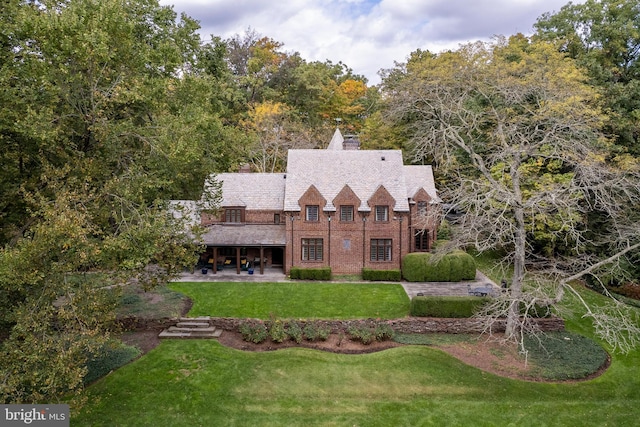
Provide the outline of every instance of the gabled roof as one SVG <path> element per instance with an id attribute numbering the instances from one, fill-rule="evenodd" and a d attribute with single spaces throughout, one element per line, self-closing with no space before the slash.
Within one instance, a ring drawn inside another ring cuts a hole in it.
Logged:
<path id="1" fill-rule="evenodd" d="M 281 173 L 222 173 L 214 176 L 214 180 L 222 183 L 222 200 L 221 207 L 244 207 L 251 210 L 282 210 L 285 190 L 285 174 Z"/>
<path id="2" fill-rule="evenodd" d="M 407 188 L 407 198 L 412 198 L 423 187 L 434 203 L 440 203 L 441 201 L 437 194 L 431 165 L 404 165 L 405 177 Z"/>
<path id="3" fill-rule="evenodd" d="M 327 201 L 326 211 L 332 211 L 337 208 L 331 204 L 338 193 L 347 185 L 351 188 L 361 201 L 361 205 L 357 207 L 359 211 L 368 211 L 372 209 L 366 204 L 380 186 L 384 187 L 396 201 L 393 211 L 409 211 L 407 196 L 407 188 L 405 180 L 402 154 L 400 150 L 360 150 L 356 151 L 330 150 L 289 150 L 288 155 L 286 184 L 284 202 L 284 211 L 301 211 L 298 200 L 310 186 L 314 185 Z"/>

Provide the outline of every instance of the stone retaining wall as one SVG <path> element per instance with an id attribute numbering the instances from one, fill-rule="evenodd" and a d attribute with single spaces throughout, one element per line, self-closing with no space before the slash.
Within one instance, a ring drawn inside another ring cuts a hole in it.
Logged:
<path id="1" fill-rule="evenodd" d="M 409 317 L 385 321 L 397 332 L 408 333 L 478 333 L 483 331 L 484 325 L 481 320 L 472 318 L 442 318 Z M 134 318 L 125 318 L 117 320 L 123 329 L 139 331 L 146 330 L 162 330 L 177 323 L 177 318 L 146 319 Z M 537 324 L 542 331 L 561 331 L 565 329 L 564 319 L 556 317 L 551 318 L 531 319 L 531 321 Z M 223 330 L 238 331 L 239 325 L 247 319 L 229 318 L 213 318 L 209 319 L 211 325 Z M 344 321 L 336 320 L 323 320 L 318 322 L 329 325 L 333 333 L 346 332 L 351 324 L 361 322 L 353 320 Z M 493 323 L 492 332 L 504 332 L 506 320 L 499 320 Z M 306 321 L 299 321 L 302 326 Z M 374 321 L 376 319 L 368 319 Z"/>

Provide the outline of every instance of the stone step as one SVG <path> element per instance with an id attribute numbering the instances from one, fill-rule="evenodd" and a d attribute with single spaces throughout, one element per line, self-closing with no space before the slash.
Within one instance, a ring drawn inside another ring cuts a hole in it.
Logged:
<path id="1" fill-rule="evenodd" d="M 182 328 L 209 328 L 210 326 L 211 325 L 207 322 L 187 321 L 183 322 L 178 322 L 175 326 Z"/>
<path id="2" fill-rule="evenodd" d="M 183 317 L 179 318 L 178 322 L 208 322 L 211 320 L 210 316 L 201 316 L 199 317 Z"/>
<path id="3" fill-rule="evenodd" d="M 194 338 L 202 339 L 211 338 L 218 338 L 222 335 L 222 330 L 216 330 L 213 332 L 199 333 L 174 331 L 164 330 L 159 334 L 159 338 L 179 338 L 183 339 Z"/>
<path id="4" fill-rule="evenodd" d="M 187 332 L 200 333 L 215 332 L 217 328 L 210 326 L 205 328 L 203 327 L 196 328 L 182 327 L 176 326 L 172 326 L 167 329 L 167 331 L 174 332 Z"/>

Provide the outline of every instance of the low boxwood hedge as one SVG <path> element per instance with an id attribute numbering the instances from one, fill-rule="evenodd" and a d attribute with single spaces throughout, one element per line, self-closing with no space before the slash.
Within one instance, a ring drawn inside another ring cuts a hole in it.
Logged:
<path id="1" fill-rule="evenodd" d="M 375 270 L 367 268 L 363 268 L 362 273 L 363 280 L 374 281 L 388 281 L 397 282 L 401 281 L 401 274 L 400 270 Z"/>
<path id="2" fill-rule="evenodd" d="M 476 263 L 472 256 L 462 251 L 457 251 L 441 256 L 436 260 L 434 255 L 430 253 L 412 253 L 408 254 L 403 258 L 402 265 L 403 276 L 407 281 L 414 282 L 455 282 L 475 279 L 476 273 Z"/>
<path id="3" fill-rule="evenodd" d="M 462 318 L 472 317 L 476 313 L 487 303 L 491 300 L 489 297 L 465 297 L 443 296 L 418 296 L 411 299 L 410 315 L 418 317 Z"/>
<path id="4" fill-rule="evenodd" d="M 310 268 L 292 267 L 290 271 L 290 275 L 291 279 L 306 280 L 331 280 L 332 275 L 331 268 L 327 267 L 317 268 Z"/>

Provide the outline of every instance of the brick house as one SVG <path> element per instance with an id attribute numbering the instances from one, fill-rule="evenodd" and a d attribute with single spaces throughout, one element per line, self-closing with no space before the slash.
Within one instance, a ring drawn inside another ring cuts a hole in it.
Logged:
<path id="1" fill-rule="evenodd" d="M 358 274 L 365 268 L 385 270 L 401 268 L 402 257 L 410 252 L 430 250 L 432 242 L 436 239 L 440 208 L 431 166 L 409 166 L 403 164 L 402 152 L 398 150 L 358 150 L 353 139 L 344 140 L 338 129 L 326 150 L 288 150 L 287 173 L 223 173 L 215 176 L 215 180 L 222 183 L 222 199 L 218 215 L 202 213 L 201 224 L 207 229 L 202 241 L 208 247 L 203 259 L 215 273 L 214 263 L 223 268 L 236 268 L 237 272 L 252 266 L 259 275 L 266 268 L 281 268 L 287 274 L 291 267 L 330 267 L 334 274 Z"/>

